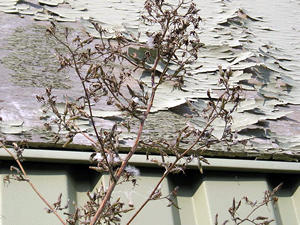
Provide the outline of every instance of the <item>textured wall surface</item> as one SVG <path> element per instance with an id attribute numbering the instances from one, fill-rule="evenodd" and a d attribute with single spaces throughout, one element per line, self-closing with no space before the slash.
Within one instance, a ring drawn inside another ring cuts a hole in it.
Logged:
<path id="1" fill-rule="evenodd" d="M 248 140 L 246 146 L 236 146 L 230 153 L 221 148 L 210 154 L 221 155 L 266 158 L 270 159 L 297 160 L 300 154 L 299 106 L 300 102 L 299 76 L 300 66 L 300 2 L 291 0 L 269 1 L 211 1 L 205 0 L 197 2 L 202 17 L 200 38 L 205 45 L 199 55 L 199 61 L 194 65 L 193 76 L 185 78 L 183 91 L 174 90 L 166 84 L 159 89 L 153 111 L 147 124 L 147 134 L 170 136 L 172 132 L 184 125 L 187 121 L 183 116 L 186 99 L 193 99 L 195 106 L 200 109 L 205 105 L 207 88 L 218 94 L 219 90 L 217 73 L 218 65 L 234 70 L 232 83 L 241 85 L 244 90 L 243 101 L 234 116 L 233 128 L 237 131 L 239 140 Z M 0 43 L 0 70 L 2 81 L 0 85 L 0 135 L 10 140 L 26 139 L 37 145 L 52 142 L 53 133 L 45 130 L 42 125 L 52 115 L 43 115 L 34 98 L 35 94 L 41 93 L 48 84 L 56 88 L 55 93 L 64 95 L 67 91 L 70 96 L 76 96 L 79 88 L 74 76 L 71 72 L 56 73 L 56 63 L 52 50 L 55 43 L 44 37 L 44 30 L 51 18 L 63 22 L 61 26 L 69 26 L 80 32 L 85 31 L 95 34 L 87 19 L 92 18 L 110 31 L 109 36 L 113 36 L 115 30 L 123 31 L 129 38 L 129 33 L 135 34 L 153 29 L 141 24 L 139 17 L 143 10 L 143 1 L 90 1 L 84 0 L 26 1 L 0 0 L 0 26 L 1 30 Z M 114 108 L 105 105 L 101 102 L 95 106 L 98 127 L 111 128 L 115 119 L 121 119 L 122 115 Z M 132 142 L 135 133 L 124 133 L 121 137 L 125 146 Z M 85 120 L 79 120 L 78 125 L 88 133 L 91 125 Z M 87 145 L 83 138 L 77 137 L 74 143 Z M 215 135 L 221 128 L 221 123 L 215 122 Z M 201 119 L 192 122 L 197 125 L 201 124 Z M 64 102 L 61 98 L 61 109 L 64 109 Z M 145 41 L 143 34 L 140 41 Z"/>

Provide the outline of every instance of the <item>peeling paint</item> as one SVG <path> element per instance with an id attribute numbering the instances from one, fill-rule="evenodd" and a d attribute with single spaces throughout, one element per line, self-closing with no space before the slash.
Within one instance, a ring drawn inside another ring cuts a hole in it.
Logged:
<path id="1" fill-rule="evenodd" d="M 16 29 L 13 34 L 6 39 L 7 45 L 2 47 L 5 50 L 9 51 L 8 55 L 2 58 L 1 61 L 6 67 L 13 71 L 10 73 L 12 82 L 20 86 L 35 87 L 47 87 L 64 88 L 62 89 L 70 88 L 70 81 L 65 73 L 61 71 L 58 73 L 58 68 L 59 64 L 56 56 L 54 50 L 58 46 L 55 42 L 46 38 L 45 27 L 36 25 L 35 26 L 21 27 Z"/>
<path id="2" fill-rule="evenodd" d="M 221 89 L 217 84 L 218 64 L 225 68 L 230 67 L 233 71 L 232 84 L 239 84 L 245 91 L 238 111 L 234 113 L 234 126 L 240 140 L 249 140 L 246 146 L 235 146 L 231 151 L 245 154 L 250 152 L 261 153 L 261 157 L 271 157 L 263 154 L 281 154 L 283 158 L 300 155 L 300 113 L 300 46 L 300 8 L 298 2 L 286 0 L 274 3 L 270 1 L 207 1 L 197 2 L 203 22 L 200 36 L 202 41 L 205 45 L 199 54 L 199 61 L 192 66 L 193 76 L 186 76 L 182 91 L 173 89 L 171 85 L 166 83 L 158 89 L 157 98 L 149 121 L 144 134 L 158 136 L 164 134 L 168 137 L 174 129 L 174 124 L 179 127 L 186 122 L 183 113 L 187 99 L 192 100 L 194 105 L 201 108 L 206 100 L 206 92 L 209 88 L 217 94 Z M 89 33 L 97 35 L 87 20 L 91 19 L 97 21 L 109 31 L 109 36 L 113 36 L 115 30 L 121 31 L 130 38 L 129 33 L 135 34 L 151 29 L 144 26 L 139 19 L 139 15 L 142 11 L 143 1 L 109 1 L 105 0 L 94 2 L 86 0 L 40 0 L 39 2 L 7 0 L 0 0 L 0 11 L 7 13 L 13 13 L 38 20 L 78 21 Z M 76 93 L 76 87 L 71 87 L 62 77 L 67 76 L 54 73 L 55 65 L 46 63 L 54 57 L 46 50 L 35 48 L 32 43 L 44 38 L 41 34 L 41 28 L 34 28 L 33 35 L 24 28 L 18 28 L 7 40 L 7 46 L 0 49 L 0 51 L 13 51 L 1 57 L 2 64 L 14 74 L 12 81 L 16 86 L 21 84 L 25 87 L 43 87 L 50 82 L 62 89 L 70 87 L 71 93 Z M 22 126 L 9 126 L 6 121 L 0 122 L 1 133 L 5 134 L 10 133 L 15 138 L 20 134 L 32 135 L 28 121 L 36 121 L 37 117 L 31 116 L 24 119 Z M 108 128 L 112 125 L 114 118 L 108 118 L 104 115 L 116 114 L 115 117 L 123 117 L 113 108 L 102 108 L 102 106 L 95 106 L 96 111 L 99 115 L 98 125 Z M 41 65 L 36 67 L 30 63 L 34 59 L 29 57 L 33 51 L 39 53 Z M 125 142 L 129 143 L 135 133 L 123 133 Z M 82 128 L 88 131 L 89 124 L 81 121 Z M 202 125 L 203 121 L 199 120 L 190 121 L 198 126 Z M 216 135 L 221 127 L 216 121 L 215 125 Z M 34 122 L 34 129 L 39 130 L 40 123 Z M 146 84 L 149 80 L 145 74 L 141 77 Z M 26 44 L 24 39 L 28 34 L 30 44 Z M 146 41 L 146 36 L 141 36 L 140 42 Z M 0 106 L 6 107 L 7 103 L 0 102 Z M 48 72 L 42 71 L 41 67 L 48 68 Z M 24 59 L 23 65 L 15 64 Z M 220 146 L 219 151 L 228 151 Z M 20 74 L 26 70 L 26 76 Z M 36 138 L 40 131 L 32 136 Z M 44 138 L 48 141 L 47 136 L 45 132 Z M 15 16 L 15 20 L 21 19 Z M 165 68 L 162 62 L 161 68 Z"/>

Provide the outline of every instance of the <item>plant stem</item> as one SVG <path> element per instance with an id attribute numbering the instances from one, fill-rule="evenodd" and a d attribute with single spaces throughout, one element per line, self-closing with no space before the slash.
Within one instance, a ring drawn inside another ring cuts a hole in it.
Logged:
<path id="1" fill-rule="evenodd" d="M 128 163 L 130 159 L 135 152 L 138 146 L 139 141 L 141 137 L 144 126 L 145 121 L 148 116 L 148 115 L 153 104 L 155 93 L 156 88 L 153 88 L 150 100 L 150 102 L 145 113 L 144 114 L 144 118 L 141 120 L 139 128 L 136 139 L 133 146 L 132 146 L 130 151 L 127 155 L 125 159 L 123 161 L 120 167 L 117 171 L 115 175 L 116 182 L 112 182 L 107 191 L 105 196 L 102 201 L 97 211 L 92 219 L 90 223 L 90 225 L 94 225 L 97 221 L 103 211 L 108 200 L 109 200 L 114 189 L 117 184 L 117 182 L 120 178 Z"/>
<path id="2" fill-rule="evenodd" d="M 52 36 L 60 43 L 67 48 L 71 55 L 72 61 L 73 61 L 76 74 L 80 80 L 83 88 L 86 100 L 88 105 L 89 113 L 90 113 L 89 118 L 91 121 L 92 126 L 97 139 L 99 143 L 101 148 L 100 149 L 102 156 L 104 159 L 108 167 L 112 180 L 116 182 L 115 178 L 113 175 L 113 170 L 110 164 L 109 163 L 105 151 L 106 153 L 105 149 L 104 144 L 101 137 L 100 137 L 96 127 L 93 115 L 93 111 L 91 106 L 90 97 L 84 80 L 81 74 L 79 67 L 78 67 L 76 58 L 75 53 L 68 44 L 61 40 L 53 33 L 52 32 Z"/>
<path id="3" fill-rule="evenodd" d="M 198 137 L 191 146 L 187 149 L 178 157 L 176 159 L 165 172 L 158 182 L 154 189 L 152 191 L 149 196 L 146 200 L 135 213 L 131 218 L 126 225 L 129 225 L 135 218 L 146 205 L 152 198 L 152 197 L 155 193 L 163 181 L 170 172 L 176 165 L 178 161 L 184 157 L 185 155 L 189 153 L 198 142 L 212 122 L 218 117 L 216 116 L 215 116 L 207 123 L 205 127 L 202 131 Z"/>
<path id="4" fill-rule="evenodd" d="M 18 158 L 9 151 L 1 141 L 0 143 L 0 147 L 4 149 L 17 163 L 21 171 L 25 178 L 26 182 L 30 185 L 33 190 L 38 196 L 45 204 L 50 210 L 50 211 L 54 213 L 61 223 L 61 224 L 66 225 L 68 224 L 61 218 L 61 217 L 57 212 L 43 196 L 37 189 L 33 183 L 30 180 L 26 172 Z"/>

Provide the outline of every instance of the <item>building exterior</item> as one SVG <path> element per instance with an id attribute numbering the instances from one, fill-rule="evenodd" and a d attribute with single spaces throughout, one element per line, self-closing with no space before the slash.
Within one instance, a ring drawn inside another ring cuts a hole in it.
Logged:
<path id="1" fill-rule="evenodd" d="M 187 100 L 192 100 L 193 106 L 200 109 L 205 106 L 207 88 L 216 93 L 221 90 L 218 84 L 218 64 L 225 68 L 229 67 L 233 70 L 232 84 L 239 84 L 243 89 L 242 101 L 233 116 L 233 125 L 238 143 L 229 150 L 221 146 L 204 152 L 203 156 L 207 158 L 209 165 L 203 164 L 204 173 L 200 174 L 197 162 L 192 162 L 185 174 L 169 175 L 162 186 L 162 191 L 168 193 L 179 185 L 179 191 L 176 200 L 180 208 L 163 207 L 169 203 L 162 201 L 152 201 L 138 217 L 134 224 L 185 224 L 206 225 L 215 224 L 215 217 L 217 213 L 220 224 L 231 217 L 227 210 L 232 206 L 233 197 L 236 201 L 246 196 L 252 201 L 261 201 L 266 190 L 271 190 L 283 182 L 282 188 L 277 192 L 278 202 L 261 208 L 253 215 L 268 217 L 275 220 L 272 224 L 281 225 L 285 224 L 294 225 L 300 224 L 300 163 L 300 133 L 299 128 L 300 94 L 299 90 L 300 52 L 300 4 L 296 1 L 205 1 L 197 4 L 200 9 L 202 30 L 200 36 L 204 46 L 199 55 L 199 61 L 194 65 L 193 75 L 185 78 L 182 90 L 175 90 L 164 85 L 158 90 L 157 99 L 145 129 L 145 135 L 171 137 L 174 132 L 187 123 L 185 116 Z M 86 199 L 86 192 L 95 189 L 100 182 L 107 182 L 107 177 L 93 171 L 88 168 L 92 145 L 82 136 L 76 136 L 73 143 L 64 148 L 62 143 L 54 144 L 53 139 L 56 127 L 47 130 L 44 124 L 54 116 L 50 113 L 44 113 L 40 104 L 36 101 L 35 96 L 40 94 L 50 85 L 59 96 L 78 96 L 80 85 L 72 71 L 57 71 L 58 64 L 55 57 L 54 50 L 57 46 L 53 40 L 45 37 L 45 30 L 49 25 L 49 20 L 53 19 L 79 33 L 86 31 L 95 34 L 87 20 L 91 18 L 101 23 L 109 31 L 108 36 L 113 36 L 116 29 L 126 34 L 150 31 L 141 24 L 139 17 L 143 7 L 143 1 L 110 1 L 92 2 L 83 0 L 79 1 L 10 1 L 0 0 L 0 69 L 2 81 L 0 85 L 0 138 L 8 143 L 27 140 L 27 147 L 24 153 L 24 165 L 33 181 L 44 195 L 53 203 L 62 192 L 64 201 L 73 200 L 80 206 Z M 1 183 L 0 194 L 0 224 L 7 225 L 26 223 L 35 224 L 59 224 L 55 217 L 46 213 L 43 205 L 26 184 L 13 181 L 11 184 Z M 140 204 L 164 171 L 146 160 L 146 156 L 142 153 L 133 157 L 131 163 L 140 169 L 139 185 L 134 188 L 125 183 L 117 191 L 125 201 L 133 201 L 136 206 Z M 101 102 L 94 107 L 98 128 L 110 129 L 116 120 L 122 120 L 122 114 L 116 109 Z M 135 135 L 134 131 L 121 133 L 122 155 L 132 145 Z M 1 149 L 1 177 L 5 178 L 12 162 L 9 156 Z M 87 134 L 91 134 L 91 123 L 82 119 L 77 125 Z M 240 213 L 245 216 L 251 212 L 251 207 L 243 204 Z M 63 98 L 58 97 L 58 105 L 63 110 L 65 102 Z M 215 136 L 222 127 L 216 121 L 215 128 Z M 197 119 L 190 122 L 196 125 L 203 121 Z M 124 217 L 125 222 L 130 218 L 130 213 Z M 146 41 L 145 37 L 141 36 L 141 42 Z M 227 224 L 235 224 L 231 221 Z"/>

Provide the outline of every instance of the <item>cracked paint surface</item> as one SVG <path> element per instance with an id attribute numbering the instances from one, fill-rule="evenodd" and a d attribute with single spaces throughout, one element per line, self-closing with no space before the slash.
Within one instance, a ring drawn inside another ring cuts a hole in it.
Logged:
<path id="1" fill-rule="evenodd" d="M 245 146 L 236 146 L 229 152 L 221 147 L 206 154 L 265 158 L 270 159 L 294 160 L 300 158 L 300 46 L 300 2 L 284 0 L 278 2 L 257 0 L 253 1 L 204 1 L 198 3 L 202 20 L 200 38 L 205 45 L 199 55 L 199 60 L 193 67 L 193 76 L 186 76 L 183 91 L 171 89 L 167 83 L 159 88 L 154 108 L 144 134 L 158 136 L 163 134 L 169 137 L 171 133 L 185 124 L 183 113 L 187 99 L 192 100 L 194 105 L 199 108 L 204 107 L 207 88 L 216 93 L 220 90 L 217 73 L 219 64 L 224 68 L 230 67 L 233 71 L 232 83 L 241 85 L 244 90 L 243 100 L 234 116 L 233 128 L 238 132 L 238 140 L 249 140 Z M 42 93 L 45 86 L 49 83 L 56 87 L 59 95 L 67 93 L 76 96 L 79 87 L 72 73 L 53 75 L 55 68 L 46 62 L 54 60 L 51 48 L 43 39 L 43 27 L 47 26 L 48 20 L 55 19 L 63 24 L 95 34 L 87 19 L 93 19 L 109 30 L 109 36 L 113 36 L 115 30 L 123 31 L 124 35 L 135 34 L 150 30 L 140 22 L 139 16 L 143 9 L 143 1 L 130 1 L 106 0 L 92 2 L 87 0 L 47 0 L 33 1 L 0 0 L 0 27 L 3 33 L 0 38 L 0 70 L 3 81 L 0 85 L 0 115 L 2 119 L 0 123 L 0 135 L 10 140 L 19 140 L 25 138 L 34 143 L 51 143 L 52 134 L 44 129 L 40 105 L 34 100 L 34 95 Z M 94 108 L 98 114 L 97 126 L 107 128 L 111 127 L 115 119 L 120 119 L 121 115 L 113 108 L 101 103 Z M 130 144 L 134 136 L 133 133 L 124 133 L 121 137 L 125 146 Z M 90 131 L 89 121 L 83 120 L 78 122 L 82 129 Z M 79 137 L 74 143 L 86 145 L 84 139 Z M 216 132 L 221 129 L 221 123 L 214 123 Z M 201 124 L 201 120 L 193 120 L 194 125 Z M 140 41 L 146 41 L 146 37 L 142 35 Z M 8 22 L 13 19 L 15 26 Z M 143 80 L 147 83 L 147 76 Z"/>

